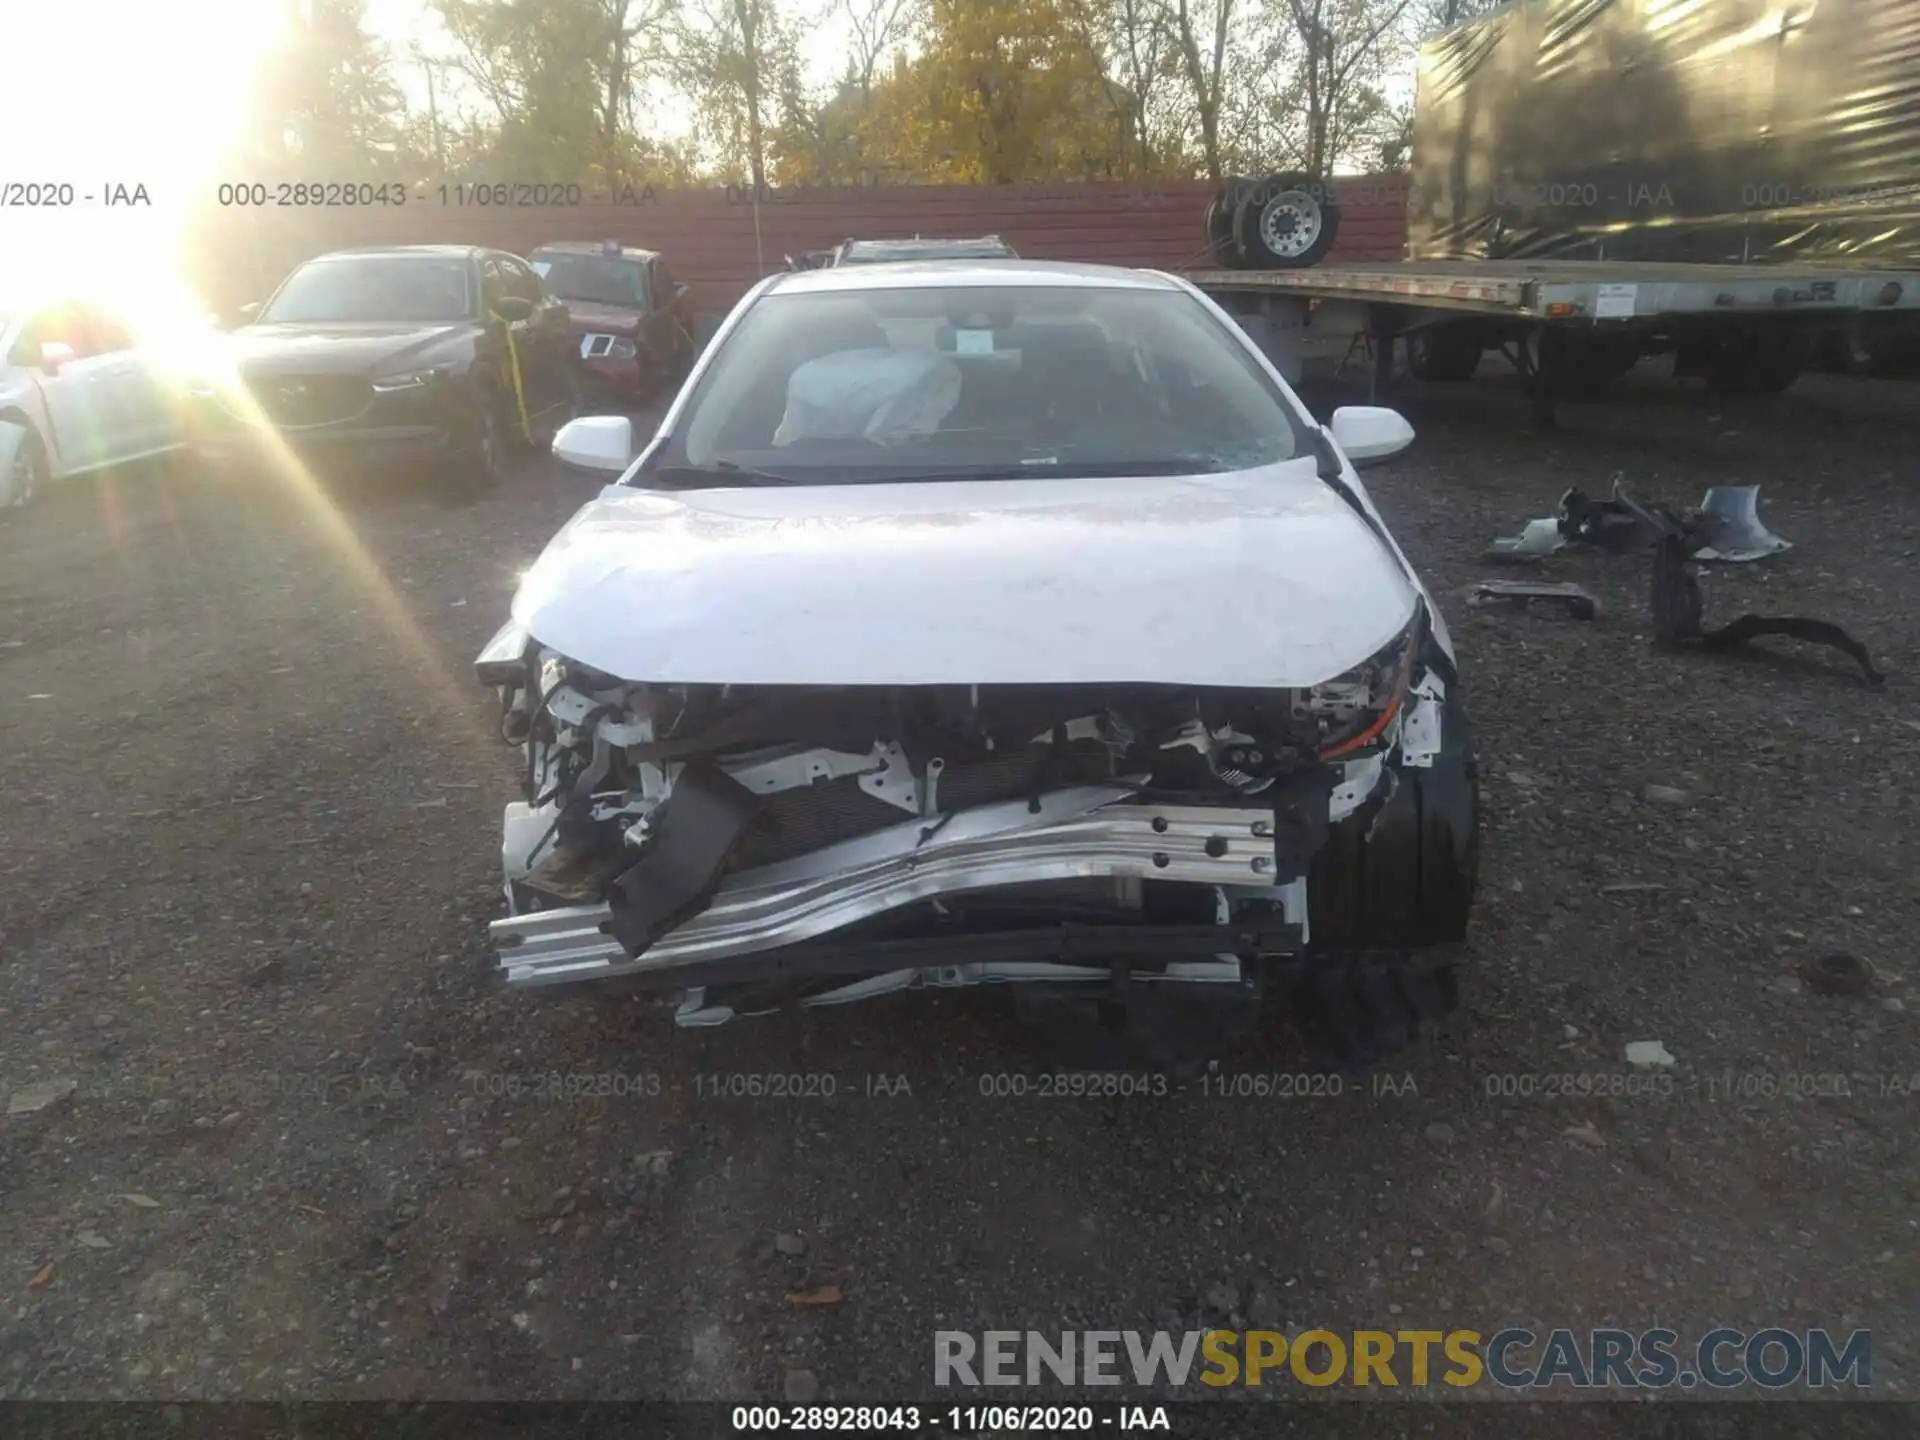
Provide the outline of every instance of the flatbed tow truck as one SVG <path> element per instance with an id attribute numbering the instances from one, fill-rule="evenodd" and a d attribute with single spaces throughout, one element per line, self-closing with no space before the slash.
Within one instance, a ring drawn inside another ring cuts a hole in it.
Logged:
<path id="1" fill-rule="evenodd" d="M 1864 329 L 1920 328 L 1920 271 L 1836 268 L 1812 263 L 1763 265 L 1488 259 L 1319 264 L 1295 269 L 1195 269 L 1181 272 L 1232 314 L 1291 381 L 1301 378 L 1309 357 L 1343 350 L 1341 364 L 1363 345 L 1371 354 L 1371 389 L 1376 398 L 1389 390 L 1397 342 L 1404 344 L 1410 374 L 1429 380 L 1468 380 L 1487 349 L 1502 351 L 1524 378 L 1537 422 L 1552 425 L 1556 401 L 1597 392 L 1647 354 L 1675 353 L 1677 374 L 1700 376 L 1725 393 L 1770 393 L 1786 388 L 1827 336 L 1852 343 Z"/>

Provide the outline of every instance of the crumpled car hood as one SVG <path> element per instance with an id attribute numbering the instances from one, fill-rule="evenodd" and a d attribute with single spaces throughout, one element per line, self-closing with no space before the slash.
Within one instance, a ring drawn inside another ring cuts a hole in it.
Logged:
<path id="1" fill-rule="evenodd" d="M 612 486 L 575 515 L 522 580 L 512 618 L 541 643 L 602 672 L 633 682 L 830 685 L 1150 683 L 1285 688 L 1321 683 L 1371 656 L 1411 620 L 1418 593 L 1400 562 L 1306 457 L 1258 470 L 1192 477 L 990 481 L 759 488 L 662 493 Z"/>

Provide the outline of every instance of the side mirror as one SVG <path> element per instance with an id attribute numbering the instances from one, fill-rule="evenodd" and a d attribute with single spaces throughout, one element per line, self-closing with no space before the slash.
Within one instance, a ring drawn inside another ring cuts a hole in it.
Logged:
<path id="1" fill-rule="evenodd" d="M 632 427 L 629 419 L 621 416 L 589 416 L 570 421 L 559 430 L 552 443 L 552 453 L 562 464 L 575 469 L 616 474 L 624 472 L 632 462 Z"/>
<path id="2" fill-rule="evenodd" d="M 1336 444 L 1356 468 L 1378 463 L 1398 455 L 1407 449 L 1415 439 L 1415 432 L 1407 420 L 1391 408 L 1368 406 L 1351 406 L 1337 409 L 1332 416 L 1328 429 Z"/>
<path id="3" fill-rule="evenodd" d="M 40 365 L 44 373 L 50 376 L 57 375 L 63 367 L 76 359 L 76 352 L 66 343 L 55 341 L 42 342 L 40 349 Z"/>
<path id="4" fill-rule="evenodd" d="M 256 320 L 262 308 L 262 302 L 253 301 L 239 307 L 238 313 L 244 323 L 250 323 Z"/>
<path id="5" fill-rule="evenodd" d="M 504 296 L 497 299 L 493 305 L 494 313 L 510 323 L 528 320 L 533 315 L 533 305 L 523 297 L 515 296 Z"/>

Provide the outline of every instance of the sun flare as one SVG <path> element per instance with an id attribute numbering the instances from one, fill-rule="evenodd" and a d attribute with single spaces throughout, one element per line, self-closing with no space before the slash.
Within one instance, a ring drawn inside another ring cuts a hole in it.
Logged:
<path id="1" fill-rule="evenodd" d="M 178 258 L 187 218 L 210 200 L 228 157 L 244 133 L 250 87 L 258 64 L 285 32 L 287 9 L 271 0 L 199 0 L 190 8 L 154 6 L 141 0 L 106 0 L 89 6 L 26 6 L 8 20 L 9 109 L 17 117 L 37 117 L 37 123 L 10 123 L 0 144 L 0 178 L 37 186 L 45 204 L 9 208 L 0 237 L 0 300 L 24 304 L 49 295 L 82 295 L 110 306 L 153 342 L 192 336 L 204 308 L 179 278 Z"/>

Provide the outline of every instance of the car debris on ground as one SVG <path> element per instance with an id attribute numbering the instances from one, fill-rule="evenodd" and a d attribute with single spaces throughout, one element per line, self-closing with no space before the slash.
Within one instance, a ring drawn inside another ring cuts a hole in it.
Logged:
<path id="1" fill-rule="evenodd" d="M 1708 488 L 1701 505 L 1699 531 L 1703 544 L 1693 555 L 1698 560 L 1737 563 L 1748 563 L 1792 548 L 1792 543 L 1770 532 L 1757 517 L 1759 485 Z"/>
<path id="2" fill-rule="evenodd" d="M 1471 603 L 1482 605 L 1502 602 L 1524 609 L 1531 600 L 1545 600 L 1559 602 L 1574 619 L 1594 620 L 1600 611 L 1597 598 L 1571 582 L 1538 582 L 1483 580 L 1474 585 L 1470 598 Z"/>
<path id="3" fill-rule="evenodd" d="M 1483 558 L 1490 562 L 1519 563 L 1537 560 L 1566 548 L 1566 541 L 1557 518 L 1546 517 L 1528 522 L 1515 536 L 1495 538 Z"/>
<path id="4" fill-rule="evenodd" d="M 1655 647 L 1666 652 L 1696 646 L 1707 651 L 1727 651 L 1763 636 L 1780 636 L 1837 649 L 1854 659 L 1870 686 L 1885 683 L 1865 647 L 1834 622 L 1806 617 L 1745 614 L 1713 630 L 1705 627 L 1696 561 L 1748 563 L 1791 549 L 1793 544 L 1768 530 L 1758 517 L 1758 485 L 1709 487 L 1697 509 L 1678 514 L 1664 506 L 1643 504 L 1626 491 L 1616 475 L 1611 498 L 1595 499 L 1576 487 L 1563 492 L 1557 517 L 1530 521 L 1517 536 L 1495 540 L 1484 559 L 1538 559 L 1567 547 L 1587 546 L 1625 553 L 1651 544 L 1653 551 L 1651 606 Z M 1572 612 L 1581 616 L 1578 587 L 1564 584 L 1484 581 L 1472 591 L 1476 602 L 1498 598 L 1565 598 Z"/>
<path id="5" fill-rule="evenodd" d="M 1867 649 L 1834 622 L 1804 617 L 1767 617 L 1749 613 L 1713 630 L 1705 629 L 1697 568 L 1693 563 L 1702 546 L 1704 535 L 1693 520 L 1674 517 L 1670 512 L 1642 507 L 1616 487 L 1616 501 L 1629 507 L 1655 539 L 1652 591 L 1654 643 L 1661 650 L 1677 650 L 1694 643 L 1709 651 L 1726 651 L 1761 636 L 1776 635 L 1839 649 L 1857 662 L 1868 685 L 1884 685 L 1884 677 L 1873 665 Z"/>

